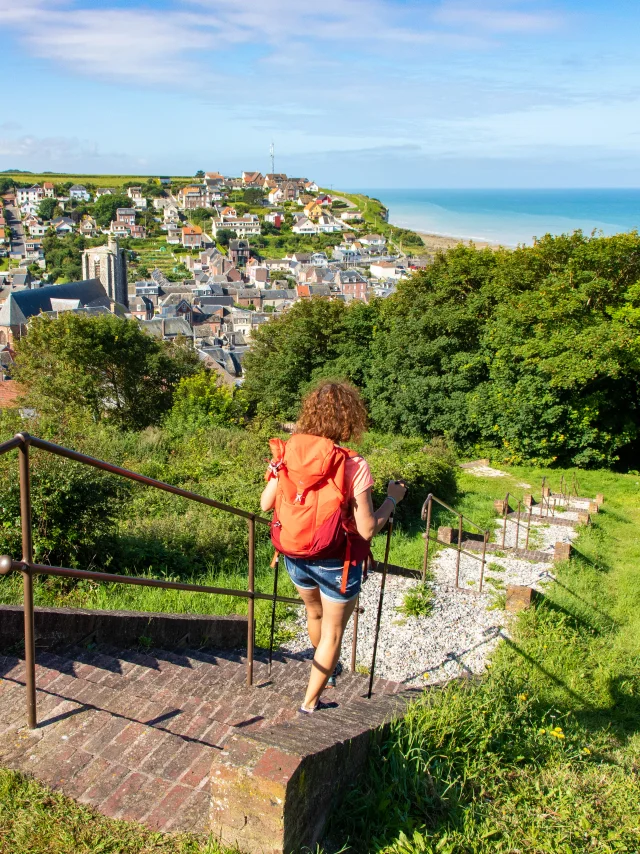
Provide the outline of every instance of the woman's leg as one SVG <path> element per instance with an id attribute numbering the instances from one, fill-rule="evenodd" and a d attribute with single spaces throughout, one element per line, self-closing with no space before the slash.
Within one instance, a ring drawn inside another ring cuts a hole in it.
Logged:
<path id="1" fill-rule="evenodd" d="M 342 639 L 346 625 L 354 609 L 357 596 L 346 602 L 340 602 L 324 597 L 321 602 L 322 611 L 321 624 L 321 633 L 312 664 L 311 673 L 303 705 L 304 709 L 313 709 L 317 703 L 329 677 L 333 672 L 339 658 Z"/>
<path id="2" fill-rule="evenodd" d="M 323 606 L 320 594 L 319 588 L 312 588 L 312 589 L 296 587 L 298 593 L 305 604 L 307 619 L 307 626 L 310 641 L 315 650 L 318 646 L 321 638 L 321 629 L 323 614 Z"/>

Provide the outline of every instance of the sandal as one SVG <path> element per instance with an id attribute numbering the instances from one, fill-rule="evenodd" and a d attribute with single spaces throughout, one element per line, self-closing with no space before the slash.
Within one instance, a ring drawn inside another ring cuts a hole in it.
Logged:
<path id="1" fill-rule="evenodd" d="M 298 709 L 298 713 L 304 715 L 310 715 L 317 711 L 319 711 L 331 708 L 336 708 L 338 704 L 334 702 L 330 703 L 326 703 L 319 700 L 313 709 L 307 709 L 302 706 Z"/>

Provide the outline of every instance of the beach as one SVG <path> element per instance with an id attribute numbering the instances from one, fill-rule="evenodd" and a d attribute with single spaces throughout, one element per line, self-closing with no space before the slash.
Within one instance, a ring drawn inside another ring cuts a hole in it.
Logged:
<path id="1" fill-rule="evenodd" d="M 500 248 L 500 244 L 481 240 L 472 240 L 468 238 L 446 235 L 442 235 L 426 232 L 416 231 L 423 241 L 427 252 L 434 253 L 440 251 L 445 251 L 462 243 L 467 245 L 472 244 L 479 248 L 490 248 L 495 249 Z"/>

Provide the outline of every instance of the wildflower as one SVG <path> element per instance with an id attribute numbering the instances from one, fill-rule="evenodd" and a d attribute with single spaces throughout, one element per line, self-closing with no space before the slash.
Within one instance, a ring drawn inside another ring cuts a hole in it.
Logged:
<path id="1" fill-rule="evenodd" d="M 528 699 L 528 695 L 525 693 L 520 693 L 517 698 L 519 701 L 524 702 Z"/>
<path id="2" fill-rule="evenodd" d="M 588 747 L 584 747 L 582 751 L 583 754 L 586 755 L 591 755 L 591 752 L 589 748 Z"/>
<path id="3" fill-rule="evenodd" d="M 557 726 L 554 729 L 550 730 L 550 735 L 561 740 L 565 739 L 565 735 L 561 727 Z"/>
<path id="4" fill-rule="evenodd" d="M 542 735 L 546 734 L 546 730 L 543 728 L 542 728 L 538 730 L 538 735 Z"/>

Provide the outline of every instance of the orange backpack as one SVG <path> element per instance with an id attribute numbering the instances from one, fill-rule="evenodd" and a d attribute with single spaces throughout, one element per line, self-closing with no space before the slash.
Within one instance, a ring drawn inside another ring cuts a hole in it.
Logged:
<path id="1" fill-rule="evenodd" d="M 370 553 L 368 541 L 347 530 L 348 498 L 345 476 L 345 463 L 348 458 L 358 456 L 355 452 L 336 446 L 330 439 L 306 434 L 294 434 L 286 443 L 279 439 L 270 440 L 272 459 L 267 478 L 277 472 L 278 482 L 271 531 L 271 540 L 277 551 L 290 557 L 319 559 L 326 558 L 338 558 L 343 560 L 341 592 L 345 593 L 350 563 L 366 559 Z"/>

